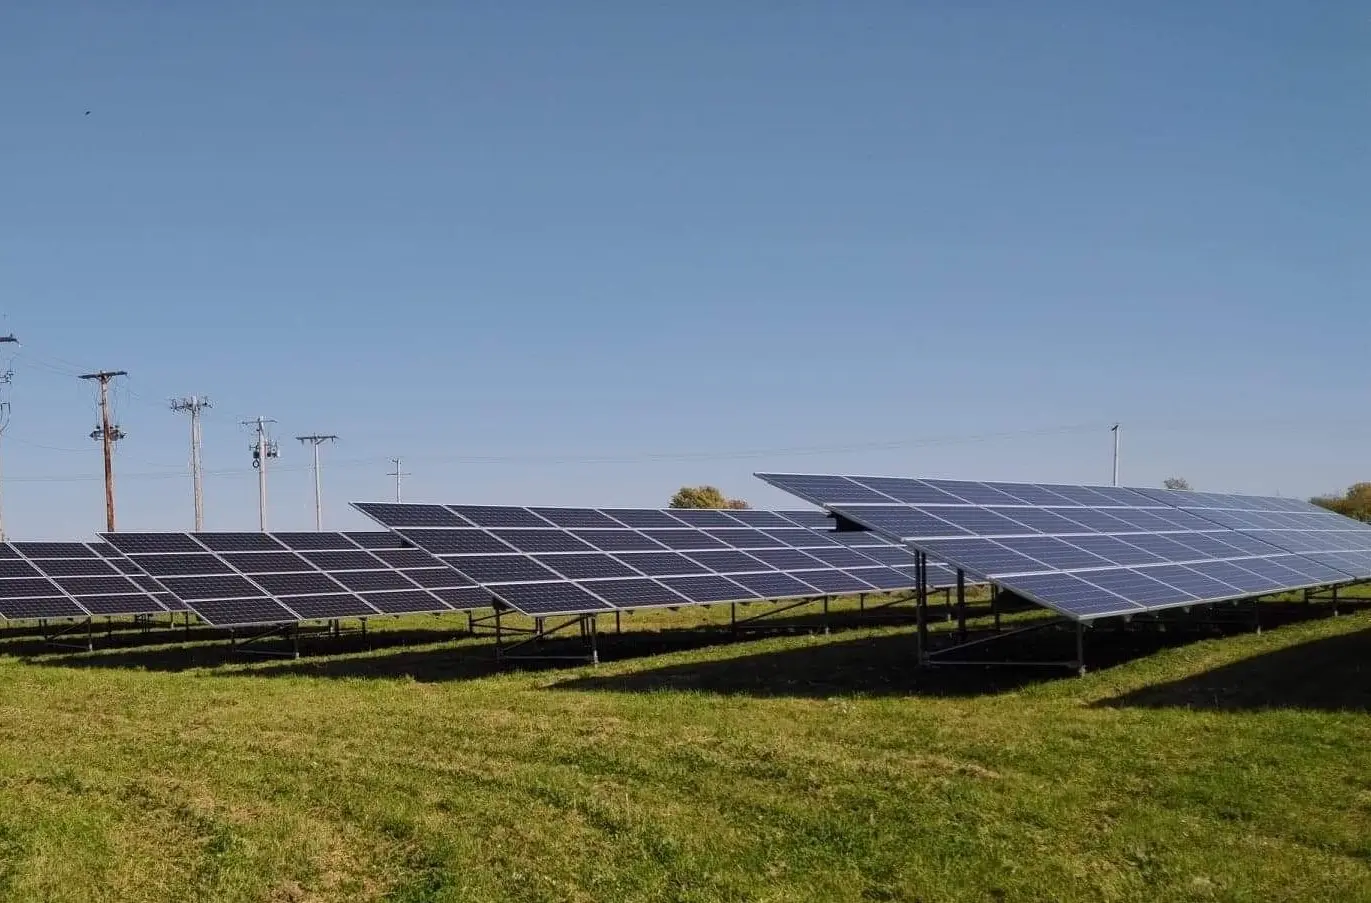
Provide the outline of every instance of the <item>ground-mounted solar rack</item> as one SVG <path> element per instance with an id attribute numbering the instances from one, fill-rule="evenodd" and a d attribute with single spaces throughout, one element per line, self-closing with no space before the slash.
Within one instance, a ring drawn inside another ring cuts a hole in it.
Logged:
<path id="1" fill-rule="evenodd" d="M 1302 590 L 1309 600 L 1321 589 L 1330 590 L 1371 579 L 1371 527 L 1296 499 L 1099 486 L 985 482 L 812 474 L 762 474 L 757 476 L 844 519 L 908 545 L 922 561 L 932 555 L 1056 613 L 1076 627 L 1076 656 L 1071 661 L 1038 663 L 1083 670 L 1085 629 L 1102 619 L 1146 620 L 1166 613 Z M 972 648 L 1051 623 L 1038 623 L 1010 633 L 966 641 L 934 651 L 929 647 L 925 615 L 919 616 L 919 661 L 924 664 L 1031 664 L 957 658 Z M 1250 608 L 1254 624 L 1259 625 L 1255 604 Z"/>
<path id="2" fill-rule="evenodd" d="M 19 541 L 0 543 L 0 618 L 9 623 L 35 623 L 44 641 L 58 648 L 94 649 L 96 618 L 103 618 L 111 634 L 116 619 L 131 617 L 146 630 L 153 617 L 170 614 L 174 603 L 129 574 L 127 568 L 100 543 Z"/>
<path id="3" fill-rule="evenodd" d="M 871 532 L 837 538 L 824 512 L 577 508 L 464 505 L 355 503 L 357 509 L 417 547 L 436 556 L 490 593 L 494 614 L 472 622 L 494 632 L 497 657 L 598 661 L 598 618 L 613 614 L 617 633 L 626 610 L 729 604 L 731 629 L 740 632 L 805 604 L 822 603 L 826 614 L 833 595 L 858 595 L 864 609 L 867 595 L 910 590 L 914 585 L 913 554 Z M 539 651 L 544 640 L 574 634 L 584 641 L 585 653 L 564 655 Z M 761 614 L 739 618 L 737 607 L 767 601 L 776 606 Z M 504 615 L 511 610 L 532 619 L 532 628 L 511 625 Z M 951 570 L 930 570 L 945 588 L 954 584 Z M 871 611 L 914 598 L 908 595 L 874 607 Z"/>
<path id="4" fill-rule="evenodd" d="M 485 605 L 484 595 L 452 569 L 387 532 L 338 533 L 334 532 L 265 533 L 231 532 L 223 533 L 104 533 L 105 541 L 159 591 L 169 594 L 207 625 L 228 630 L 232 647 L 248 654 L 299 656 L 301 624 L 319 622 L 335 635 L 341 634 L 343 619 L 356 619 L 364 635 L 369 618 L 391 615 L 451 613 Z M 286 653 L 260 646 L 265 640 L 285 638 L 291 647 Z"/>

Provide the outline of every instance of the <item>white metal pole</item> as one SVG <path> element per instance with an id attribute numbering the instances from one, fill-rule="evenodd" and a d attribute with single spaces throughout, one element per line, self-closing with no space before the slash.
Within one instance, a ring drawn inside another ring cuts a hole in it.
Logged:
<path id="1" fill-rule="evenodd" d="M 314 441 L 313 446 L 313 459 L 316 531 L 322 531 L 322 516 L 321 485 L 319 441 Z"/>
<path id="2" fill-rule="evenodd" d="M 1120 424 L 1116 423 L 1112 429 L 1114 436 L 1113 471 L 1112 485 L 1117 487 L 1119 483 L 1120 445 Z"/>

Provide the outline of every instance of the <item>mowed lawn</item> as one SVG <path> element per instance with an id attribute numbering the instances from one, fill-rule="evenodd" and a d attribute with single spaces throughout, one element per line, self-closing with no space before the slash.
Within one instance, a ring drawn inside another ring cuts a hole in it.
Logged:
<path id="1" fill-rule="evenodd" d="M 622 658 L 599 666 L 501 673 L 489 666 L 489 640 L 445 638 L 455 621 L 415 620 L 397 625 L 410 644 L 366 651 L 358 637 L 342 637 L 347 653 L 326 655 L 332 641 L 310 640 L 306 659 L 246 663 L 224 656 L 221 646 L 130 645 L 91 655 L 56 655 L 23 638 L 0 643 L 0 900 L 141 901 L 518 901 L 1371 900 L 1371 615 L 1363 612 L 1184 644 L 1166 643 L 1083 677 L 914 671 L 909 625 L 766 638 Z M 629 635 L 602 638 L 610 656 L 634 643 Z"/>

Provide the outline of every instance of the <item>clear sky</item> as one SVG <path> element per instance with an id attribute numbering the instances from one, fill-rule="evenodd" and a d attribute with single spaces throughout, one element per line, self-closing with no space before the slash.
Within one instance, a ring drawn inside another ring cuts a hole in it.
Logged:
<path id="1" fill-rule="evenodd" d="M 317 431 L 341 436 L 323 452 L 327 525 L 363 527 L 345 502 L 390 498 L 389 456 L 403 456 L 413 501 L 661 505 L 680 484 L 711 482 L 762 507 L 794 504 L 750 476 L 757 469 L 1104 483 L 1110 474 L 1110 422 L 1123 421 L 1123 482 L 1150 485 L 1178 473 L 1200 488 L 1307 495 L 1371 477 L 1367 358 L 1371 273 L 1371 14 L 1364 3 L 783 3 L 87 2 L 0 4 L 0 328 L 20 337 L 3 458 L 5 524 L 17 538 L 84 538 L 104 525 L 93 386 L 74 377 L 89 368 L 128 369 L 118 393 L 120 528 L 188 528 L 187 419 L 165 408 L 172 395 L 206 393 L 207 526 L 256 528 L 256 490 L 242 418 L 272 416 L 282 453 L 271 481 L 271 527 L 312 524 L 307 450 L 292 437 Z"/>

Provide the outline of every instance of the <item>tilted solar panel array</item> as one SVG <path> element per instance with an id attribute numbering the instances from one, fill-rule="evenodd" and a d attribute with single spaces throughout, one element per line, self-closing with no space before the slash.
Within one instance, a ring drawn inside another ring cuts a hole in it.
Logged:
<path id="1" fill-rule="evenodd" d="M 913 586 L 913 556 L 907 551 L 865 531 L 841 534 L 813 526 L 828 521 L 822 512 L 793 513 L 747 510 L 614 509 L 358 503 L 355 507 L 417 546 L 437 556 L 519 612 L 533 616 L 588 614 L 638 608 L 893 591 Z M 946 586 L 956 582 L 951 570 L 930 568 L 930 583 Z"/>
<path id="2" fill-rule="evenodd" d="M 1081 620 L 1341 583 L 1371 577 L 1371 527 L 1297 500 L 1105 487 L 796 474 L 757 474 L 760 478 L 782 489 L 1069 616 Z"/>
<path id="3" fill-rule="evenodd" d="M 72 542 L 0 542 L 0 616 L 7 620 L 32 620 L 122 616 L 163 613 L 170 610 L 161 596 L 126 575 L 113 563 L 104 558 L 95 544 Z"/>
<path id="4" fill-rule="evenodd" d="M 112 547 L 205 622 L 218 627 L 283 624 L 300 621 L 448 611 L 487 604 L 473 585 L 448 567 L 417 550 L 397 548 L 400 542 L 388 534 L 296 533 L 111 533 L 102 535 Z"/>

